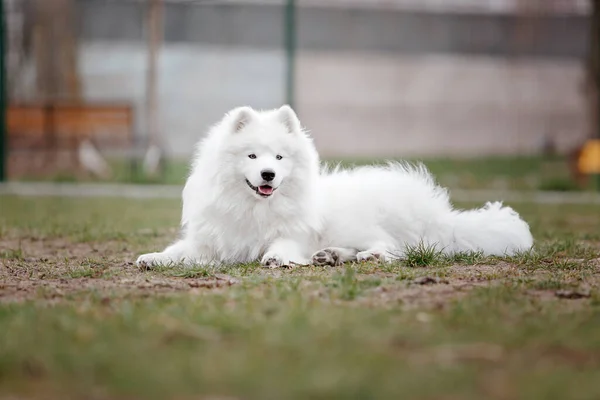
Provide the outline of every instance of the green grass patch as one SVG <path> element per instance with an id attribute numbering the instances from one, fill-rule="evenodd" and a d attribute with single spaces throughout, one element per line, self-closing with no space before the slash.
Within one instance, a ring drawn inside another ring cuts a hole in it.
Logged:
<path id="1" fill-rule="evenodd" d="M 8 259 L 19 260 L 23 258 L 23 253 L 21 248 L 17 248 L 19 249 L 6 249 L 0 250 L 0 258 L 4 259 Z"/>
<path id="2" fill-rule="evenodd" d="M 441 184 L 452 188 L 467 189 L 507 189 L 564 191 L 581 190 L 574 183 L 569 174 L 569 168 L 567 159 L 563 157 L 519 156 L 491 156 L 489 157 L 459 158 L 414 158 L 406 160 L 413 162 L 423 162 L 431 171 Z M 124 160 L 112 160 L 113 175 L 108 180 L 112 182 L 152 184 L 174 184 L 183 185 L 189 171 L 189 159 L 173 159 L 166 161 L 164 169 L 161 175 L 150 177 L 145 175 L 140 167 Z M 53 176 L 40 177 L 34 176 L 24 177 L 23 180 L 35 180 L 44 179 L 57 182 L 96 181 L 91 177 L 78 177 L 63 171 Z M 371 164 L 379 164 L 382 160 L 366 159 L 325 160 L 327 164 L 347 166 Z"/>
<path id="3" fill-rule="evenodd" d="M 370 262 L 325 268 L 313 266 L 271 270 L 254 263 L 229 266 L 163 266 L 142 272 L 132 263 L 140 253 L 159 250 L 176 238 L 181 203 L 175 200 L 77 199 L 0 196 L 0 345 L 0 397 L 54 399 L 72 398 L 133 399 L 239 398 L 248 399 L 398 399 L 511 399 L 563 399 L 600 398 L 600 357 L 600 280 L 597 273 L 600 267 L 600 206 L 513 204 L 531 225 L 536 241 L 533 250 L 511 257 L 486 257 L 477 252 L 442 255 L 436 248 L 421 244 L 409 248 L 404 259 L 388 264 Z"/>
<path id="4" fill-rule="evenodd" d="M 416 245 L 406 245 L 404 253 L 404 262 L 410 267 L 422 267 L 431 266 L 439 263 L 443 258 L 443 252 L 434 244 L 426 245 L 422 242 L 420 242 Z"/>

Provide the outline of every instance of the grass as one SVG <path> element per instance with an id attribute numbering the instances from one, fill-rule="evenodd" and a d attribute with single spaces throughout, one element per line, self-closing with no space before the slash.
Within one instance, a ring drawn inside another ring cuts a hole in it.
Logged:
<path id="1" fill-rule="evenodd" d="M 515 204 L 516 208 L 531 225 L 537 241 L 534 249 L 512 257 L 485 257 L 478 252 L 443 256 L 435 248 L 421 244 L 410 248 L 405 258 L 392 264 L 360 263 L 333 268 L 301 267 L 289 270 L 266 270 L 255 264 L 189 269 L 177 266 L 140 271 L 132 264 L 138 254 L 159 249 L 175 238 L 180 204 L 175 200 L 72 199 L 0 196 L 0 398 L 53 399 L 76 398 L 121 399 L 185 399 L 189 398 L 276 399 L 350 399 L 354 398 L 427 399 L 592 399 L 600 397 L 600 278 L 600 206 Z"/>
<path id="2" fill-rule="evenodd" d="M 414 246 L 408 245 L 405 247 L 404 261 L 408 267 L 423 267 L 432 266 L 443 261 L 443 256 L 442 250 L 437 248 L 435 244 L 426 245 L 422 242 Z"/>
<path id="3" fill-rule="evenodd" d="M 423 161 L 444 186 L 460 189 L 496 189 L 570 191 L 581 190 L 571 178 L 567 159 L 559 156 L 548 157 L 534 156 L 496 156 L 488 157 L 458 159 L 452 158 L 436 158 L 414 159 L 409 161 Z M 188 160 L 170 160 L 166 163 L 162 176 L 152 177 L 144 176 L 140 168 L 133 168 L 131 163 L 120 161 L 113 161 L 113 175 L 109 180 L 119 182 L 143 183 L 158 184 L 162 183 L 173 184 L 183 184 L 189 168 Z M 62 182 L 70 182 L 89 179 L 75 176 L 65 172 L 59 172 L 45 178 L 53 181 Z M 375 163 L 380 161 L 368 159 L 342 160 L 341 165 L 359 165 Z M 21 179 L 28 180 L 39 180 L 40 176 L 28 176 Z M 329 160 L 329 164 L 337 164 L 338 160 Z"/>

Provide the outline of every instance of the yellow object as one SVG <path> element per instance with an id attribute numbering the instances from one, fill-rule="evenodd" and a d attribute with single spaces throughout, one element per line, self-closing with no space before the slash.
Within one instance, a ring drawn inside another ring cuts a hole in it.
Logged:
<path id="1" fill-rule="evenodd" d="M 600 174 L 600 139 L 594 139 L 592 140 L 588 140 L 584 145 L 580 154 L 577 165 L 580 172 L 587 174 Z"/>

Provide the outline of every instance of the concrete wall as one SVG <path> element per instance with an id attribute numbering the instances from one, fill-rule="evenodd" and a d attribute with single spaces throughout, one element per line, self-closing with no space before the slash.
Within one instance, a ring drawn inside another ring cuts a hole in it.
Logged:
<path id="1" fill-rule="evenodd" d="M 298 111 L 304 123 L 314 131 L 317 145 L 323 154 L 340 157 L 362 157 L 442 155 L 470 155 L 532 153 L 539 151 L 545 138 L 553 140 L 562 151 L 568 150 L 584 138 L 588 132 L 584 101 L 580 91 L 583 81 L 583 70 L 578 63 L 527 59 L 510 61 L 480 56 L 457 57 L 444 55 L 416 56 L 359 53 L 331 54 L 314 52 L 302 54 L 299 62 Z"/>
<path id="2" fill-rule="evenodd" d="M 219 47 L 172 44 L 163 49 L 160 62 L 159 101 L 161 131 L 167 151 L 176 156 L 186 156 L 190 154 L 196 141 L 202 136 L 208 127 L 222 117 L 225 112 L 237 106 L 247 104 L 260 108 L 272 108 L 282 104 L 284 97 L 284 58 L 280 51 L 272 50 L 257 51 L 240 49 L 233 51 Z M 147 131 L 144 122 L 146 54 L 144 46 L 137 43 L 109 43 L 105 41 L 96 41 L 81 47 L 79 64 L 83 81 L 84 97 L 90 100 L 116 100 L 132 102 L 136 108 L 136 122 L 137 134 L 143 137 Z"/>
<path id="3" fill-rule="evenodd" d="M 314 133 L 320 150 L 326 156 L 392 156 L 442 154 L 476 155 L 535 151 L 545 135 L 553 136 L 565 150 L 586 134 L 584 107 L 578 90 L 582 82 L 581 56 L 585 53 L 587 21 L 583 16 L 554 17 L 538 21 L 536 34 L 523 33 L 524 42 L 515 39 L 516 18 L 504 15 L 450 15 L 394 11 L 300 8 L 298 12 L 299 32 L 299 51 L 297 59 L 297 109 L 303 121 Z M 187 156 L 202 133 L 229 109 L 244 104 L 260 108 L 276 107 L 284 102 L 285 56 L 283 45 L 283 9 L 277 6 L 172 4 L 167 6 L 165 43 L 160 66 L 160 121 L 168 149 L 174 156 Z M 82 46 L 80 60 L 86 98 L 130 100 L 138 107 L 138 133 L 144 136 L 143 116 L 145 49 L 143 38 L 143 9 L 140 3 L 80 0 Z"/>

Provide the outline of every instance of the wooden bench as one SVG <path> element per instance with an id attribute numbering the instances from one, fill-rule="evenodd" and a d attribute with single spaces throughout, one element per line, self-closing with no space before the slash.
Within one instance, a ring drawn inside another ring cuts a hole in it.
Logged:
<path id="1" fill-rule="evenodd" d="M 71 175 L 87 174 L 88 168 L 82 168 L 80 146 L 84 140 L 90 140 L 99 148 L 130 152 L 135 149 L 134 136 L 134 111 L 132 105 L 112 103 L 59 102 L 50 103 L 13 103 L 7 109 L 7 132 L 9 149 L 8 172 L 11 179 L 22 177 L 54 176 L 58 173 L 65 173 Z"/>
<path id="2" fill-rule="evenodd" d="M 16 150 L 75 150 L 84 139 L 91 139 L 100 146 L 106 145 L 124 147 L 130 147 L 133 143 L 133 129 L 134 123 L 133 106 L 126 104 L 102 103 L 79 103 L 56 102 L 44 104 L 11 104 L 7 110 L 7 125 L 9 148 Z"/>

